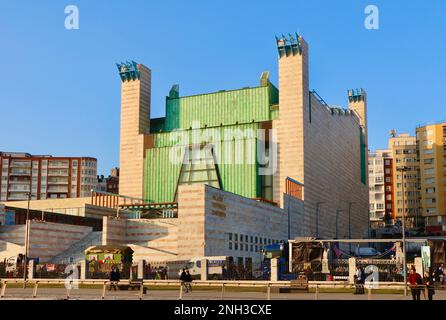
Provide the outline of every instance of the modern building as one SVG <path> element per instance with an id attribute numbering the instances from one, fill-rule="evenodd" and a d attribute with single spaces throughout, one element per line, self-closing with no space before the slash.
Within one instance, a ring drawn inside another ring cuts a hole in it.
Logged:
<path id="1" fill-rule="evenodd" d="M 230 256 L 239 266 L 259 268 L 262 257 L 261 250 L 265 245 L 299 237 L 340 238 L 361 238 L 367 236 L 369 217 L 367 143 L 367 95 L 363 89 L 347 91 L 348 109 L 328 105 L 314 90 L 309 90 L 308 46 L 303 38 L 297 35 L 277 38 L 279 77 L 278 88 L 270 81 L 269 72 L 262 72 L 259 86 L 185 96 L 180 96 L 179 85 L 174 85 L 167 96 L 165 118 L 150 119 L 151 97 L 151 70 L 144 65 L 132 62 L 118 64 L 121 88 L 119 196 L 93 191 L 88 207 L 94 209 L 105 207 L 110 213 L 103 218 L 102 245 L 129 245 L 134 251 L 134 261 L 145 260 L 150 263 L 166 261 L 187 261 L 193 257 L 216 256 Z M 39 200 L 31 206 L 36 209 L 54 207 L 57 200 Z M 73 199 L 63 199 L 61 206 L 73 206 L 67 202 Z M 26 201 L 14 206 L 26 206 Z"/>
<path id="2" fill-rule="evenodd" d="M 308 46 L 303 37 L 297 36 L 277 38 L 279 73 L 279 85 L 277 89 L 270 81 L 268 72 L 261 73 L 260 86 L 180 97 L 179 85 L 174 85 L 166 99 L 166 117 L 150 120 L 151 69 L 135 62 L 118 64 L 122 87 L 120 161 L 120 194 L 155 203 L 177 203 L 180 185 L 204 184 L 248 198 L 271 202 L 284 209 L 284 196 L 287 192 L 289 178 L 303 186 L 301 194 L 309 220 L 301 222 L 309 234 L 328 237 L 362 237 L 367 226 L 368 198 L 367 152 L 367 98 L 364 90 L 348 90 L 348 109 L 331 107 L 313 90 L 309 90 Z M 261 159 L 254 156 L 263 149 L 265 157 Z"/>
<path id="3" fill-rule="evenodd" d="M 374 228 L 385 226 L 390 220 L 394 218 L 393 213 L 393 170 L 392 166 L 393 162 L 391 150 L 377 150 L 373 152 L 369 152 L 369 158 L 368 162 L 369 168 L 369 188 L 370 210 L 370 218 L 371 226 Z"/>
<path id="4" fill-rule="evenodd" d="M 421 126 L 416 129 L 420 174 L 420 188 L 421 204 L 420 202 L 421 212 L 425 223 L 426 231 L 431 234 L 446 234 L 446 122 L 442 122 L 435 124 Z"/>
<path id="5" fill-rule="evenodd" d="M 32 155 L 28 153 L 0 152 L 0 201 L 6 201 L 33 200 L 55 198 L 73 198 L 90 196 L 91 190 L 95 186 L 97 167 L 97 159 L 88 157 L 55 157 L 47 155 Z"/>
<path id="6" fill-rule="evenodd" d="M 398 134 L 397 136 L 393 130 L 389 142 L 389 149 L 392 153 L 393 163 L 393 187 L 394 189 L 393 196 L 394 218 L 401 219 L 403 215 L 403 208 L 404 208 L 407 225 L 407 227 L 419 227 L 423 224 L 420 210 L 419 173 L 419 164 L 417 154 L 417 148 L 416 137 L 406 134 Z"/>

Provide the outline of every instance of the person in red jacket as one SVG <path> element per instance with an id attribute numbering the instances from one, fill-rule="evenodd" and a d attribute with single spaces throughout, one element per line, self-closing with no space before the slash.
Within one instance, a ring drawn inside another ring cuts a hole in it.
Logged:
<path id="1" fill-rule="evenodd" d="M 423 290 L 417 286 L 419 286 L 423 284 L 422 278 L 420 274 L 416 273 L 416 269 L 415 266 L 412 266 L 408 277 L 408 281 L 410 285 L 412 294 L 413 300 L 420 300 L 421 290 Z"/>

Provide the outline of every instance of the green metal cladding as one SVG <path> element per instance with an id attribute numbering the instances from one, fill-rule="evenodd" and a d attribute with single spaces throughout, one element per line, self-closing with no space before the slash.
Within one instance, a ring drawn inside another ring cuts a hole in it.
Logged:
<path id="1" fill-rule="evenodd" d="M 188 129 L 197 125 L 201 127 L 207 126 L 210 127 L 224 125 L 233 125 L 239 123 L 244 123 L 266 121 L 271 120 L 270 110 L 271 102 L 271 97 L 276 97 L 276 93 L 271 93 L 270 88 L 270 86 L 250 88 L 183 97 L 173 98 L 167 98 L 166 105 L 166 112 L 165 131 L 171 131 L 175 129 Z"/>
<path id="2" fill-rule="evenodd" d="M 261 178 L 258 174 L 259 166 L 256 160 L 257 144 L 257 129 L 261 128 L 263 122 L 276 119 L 278 114 L 278 90 L 268 81 L 269 74 L 263 73 L 260 87 L 249 88 L 183 97 L 179 96 L 179 86 L 173 86 L 166 100 L 166 118 L 151 119 L 151 132 L 154 136 L 154 147 L 146 150 L 144 165 L 144 199 L 151 202 L 174 202 L 182 163 L 173 163 L 170 156 L 173 151 L 183 157 L 187 146 L 191 143 L 196 143 L 193 137 L 198 137 L 198 143 L 212 143 L 217 163 L 217 171 L 221 181 L 222 188 L 227 191 L 251 198 L 261 197 Z M 237 163 L 236 157 L 241 157 L 243 163 Z"/>
<path id="3" fill-rule="evenodd" d="M 170 162 L 171 152 L 179 152 L 181 157 L 184 153 L 184 148 L 180 147 L 165 147 L 163 148 L 152 148 L 146 150 L 146 157 L 144 161 L 144 197 L 146 201 L 153 202 L 173 202 L 174 200 L 175 193 L 181 167 L 181 163 L 174 163 Z"/>
<path id="4" fill-rule="evenodd" d="M 256 161 L 257 143 L 257 138 L 247 138 L 245 139 L 221 140 L 213 143 L 213 149 L 215 153 L 215 158 L 217 162 L 217 170 L 224 190 L 238 194 L 250 198 L 256 198 L 261 196 L 261 176 L 258 175 L 258 165 Z M 171 160 L 174 158 L 170 155 L 173 153 L 183 159 L 185 151 L 187 146 L 175 146 L 173 147 L 159 147 L 146 150 L 146 156 L 144 165 L 145 179 L 145 200 L 152 202 L 174 202 L 177 183 L 178 181 L 181 168 L 181 164 Z"/>

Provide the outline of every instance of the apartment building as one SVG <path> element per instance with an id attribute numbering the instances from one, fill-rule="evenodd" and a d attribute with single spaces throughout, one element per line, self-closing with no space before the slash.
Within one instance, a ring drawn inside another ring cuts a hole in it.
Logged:
<path id="1" fill-rule="evenodd" d="M 0 201 L 14 201 L 31 199 L 32 200 L 55 198 L 72 198 L 89 196 L 96 183 L 97 161 L 95 158 L 85 157 L 55 157 L 48 155 L 32 155 L 28 153 L 0 152 Z"/>
<path id="2" fill-rule="evenodd" d="M 372 228 L 382 227 L 393 218 L 393 170 L 392 166 L 393 166 L 392 152 L 389 150 L 377 150 L 373 152 L 369 151 L 369 157 L 368 161 L 369 169 L 369 190 L 370 212 L 370 220 Z"/>
<path id="3" fill-rule="evenodd" d="M 431 234 L 441 234 L 446 232 L 446 121 L 440 123 L 422 126 L 417 128 L 416 132 L 420 172 L 420 191 L 421 200 L 420 207 L 426 226 L 426 231 Z"/>
<path id="4" fill-rule="evenodd" d="M 416 137 L 406 134 L 397 134 L 393 131 L 389 141 L 389 149 L 392 153 L 393 163 L 392 167 L 393 173 L 393 186 L 394 190 L 393 195 L 394 219 L 401 219 L 404 207 L 406 219 L 406 225 L 409 227 L 418 227 L 422 221 L 419 198 L 420 197 L 419 186 L 419 164 L 417 154 L 417 148 Z"/>
<path id="5" fill-rule="evenodd" d="M 97 177 L 97 181 L 95 189 L 97 191 L 101 191 L 115 194 L 119 194 L 119 168 L 115 167 L 110 170 L 110 174 L 107 178 L 103 175 L 98 175 Z"/>

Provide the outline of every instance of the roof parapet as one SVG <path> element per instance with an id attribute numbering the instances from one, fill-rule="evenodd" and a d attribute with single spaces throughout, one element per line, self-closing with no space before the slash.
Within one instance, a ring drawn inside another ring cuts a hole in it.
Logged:
<path id="1" fill-rule="evenodd" d="M 290 34 L 288 34 L 288 36 L 283 35 L 283 34 L 279 37 L 276 36 L 276 42 L 279 55 L 279 58 L 282 58 L 284 56 L 294 55 L 298 54 L 301 55 L 302 53 L 302 37 L 295 33 L 294 35 Z"/>
<path id="2" fill-rule="evenodd" d="M 140 65 L 134 61 L 133 60 L 130 62 L 128 61 L 124 63 L 125 62 L 118 63 L 116 64 L 118 69 L 119 74 L 121 78 L 122 82 L 133 80 L 140 79 Z"/>

